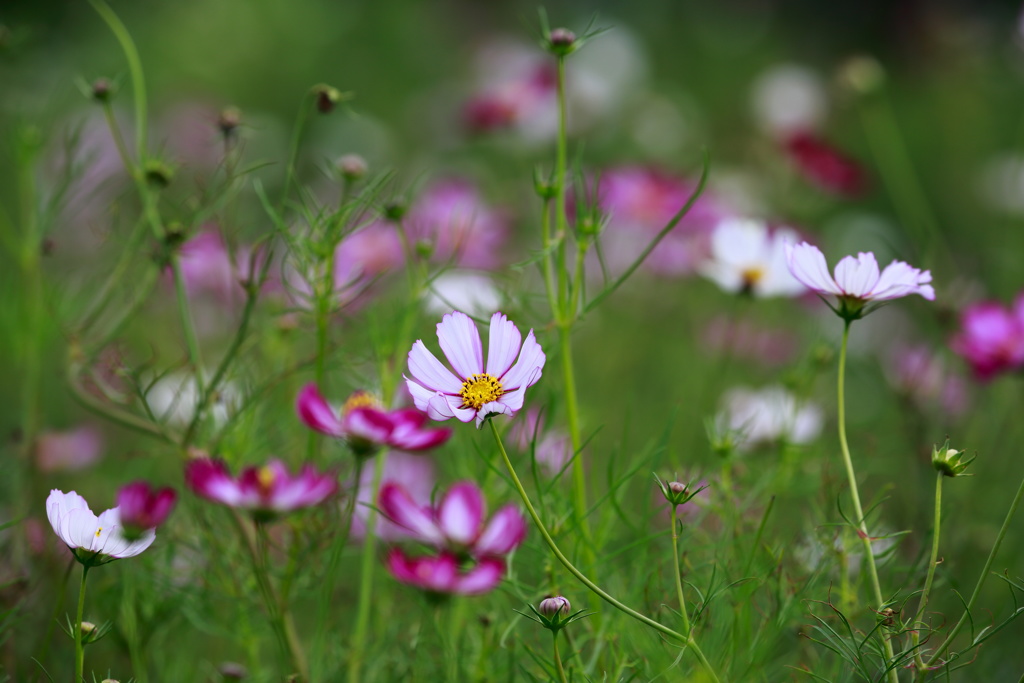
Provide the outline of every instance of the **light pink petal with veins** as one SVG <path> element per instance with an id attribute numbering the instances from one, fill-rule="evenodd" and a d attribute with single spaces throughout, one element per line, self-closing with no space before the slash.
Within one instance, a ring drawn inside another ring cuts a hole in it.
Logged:
<path id="1" fill-rule="evenodd" d="M 474 321 L 463 313 L 456 311 L 444 316 L 437 326 L 437 334 L 442 350 L 454 369 L 463 379 L 482 372 L 484 367 L 480 336 Z"/>
<path id="2" fill-rule="evenodd" d="M 522 345 L 518 360 L 500 379 L 505 391 L 532 386 L 540 379 L 546 358 L 541 346 L 537 343 L 533 330 L 531 330 Z"/>
<path id="3" fill-rule="evenodd" d="M 794 277 L 809 288 L 817 292 L 838 295 L 844 294 L 829 273 L 824 256 L 818 248 L 805 242 L 802 242 L 796 246 L 786 245 L 787 263 L 790 271 Z"/>
<path id="4" fill-rule="evenodd" d="M 510 369 L 520 349 L 521 343 L 521 334 L 518 329 L 505 315 L 498 312 L 493 315 L 490 322 L 488 353 L 486 372 L 495 377 L 500 378 Z"/>
<path id="5" fill-rule="evenodd" d="M 429 351 L 421 340 L 416 340 L 408 356 L 408 363 L 409 369 L 414 379 L 423 384 L 426 388 L 447 393 L 460 393 L 462 380 L 456 377 Z"/>
<path id="6" fill-rule="evenodd" d="M 835 282 L 846 295 L 861 298 L 867 298 L 877 283 L 880 277 L 877 262 L 873 254 L 860 252 L 857 257 L 847 256 L 840 260 L 835 269 Z"/>
<path id="7" fill-rule="evenodd" d="M 510 417 L 514 414 L 512 408 L 505 404 L 500 401 L 494 401 L 484 404 L 476 414 L 476 426 L 479 430 L 488 416 L 502 414 Z"/>

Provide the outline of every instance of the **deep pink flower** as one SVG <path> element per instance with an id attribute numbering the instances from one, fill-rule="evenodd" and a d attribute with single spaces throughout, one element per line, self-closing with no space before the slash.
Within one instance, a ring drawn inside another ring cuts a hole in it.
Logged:
<path id="1" fill-rule="evenodd" d="M 509 504 L 498 510 L 485 526 L 486 506 L 481 490 L 472 482 L 464 481 L 450 487 L 437 507 L 419 505 L 399 483 L 386 482 L 382 485 L 379 496 L 379 507 L 392 521 L 409 530 L 414 538 L 422 542 L 463 555 L 478 557 L 507 555 L 520 545 L 526 534 L 526 521 L 515 505 Z"/>
<path id="2" fill-rule="evenodd" d="M 513 415 L 523 406 L 526 389 L 539 381 L 546 358 L 531 329 L 524 343 L 518 328 L 498 311 L 491 317 L 487 363 L 484 365 L 480 335 L 473 320 L 463 313 L 457 311 L 444 316 L 437 326 L 437 334 L 441 348 L 457 375 L 453 375 L 426 347 L 421 339 L 415 342 L 408 356 L 408 365 L 411 376 L 405 379 L 417 408 L 427 413 L 432 420 L 444 420 L 454 417 L 464 422 L 476 421 L 477 427 L 481 428 L 485 419 L 496 414 Z"/>
<path id="3" fill-rule="evenodd" d="M 620 272 L 630 265 L 685 204 L 697 186 L 697 182 L 672 176 L 657 170 L 640 166 L 627 166 L 604 171 L 599 178 L 598 205 L 608 222 L 601 238 L 606 260 L 612 272 Z M 674 229 L 666 235 L 644 262 L 644 268 L 656 274 L 671 277 L 691 274 L 709 255 L 711 234 L 720 221 L 734 215 L 706 190 Z"/>
<path id="4" fill-rule="evenodd" d="M 917 294 L 928 300 L 934 300 L 935 295 L 930 271 L 922 271 L 904 262 L 895 260 L 880 272 L 874 253 L 860 252 L 857 257 L 846 256 L 836 265 L 833 278 L 829 273 L 824 256 L 818 248 L 805 242 L 795 245 L 786 244 L 787 264 L 794 277 L 819 295 L 834 295 L 839 299 L 840 309 L 836 312 L 848 319 L 855 319 L 864 313 L 863 308 L 866 303 L 885 301 Z"/>
<path id="5" fill-rule="evenodd" d="M 84 498 L 75 492 L 65 493 L 53 488 L 46 502 L 48 519 L 54 531 L 73 553 L 78 561 L 87 566 L 93 566 L 138 555 L 150 546 L 155 539 L 155 531 L 151 528 L 145 531 L 134 541 L 124 535 L 119 509 L 115 507 L 95 516 Z"/>
<path id="6" fill-rule="evenodd" d="M 329 405 L 319 392 L 315 384 L 309 383 L 299 392 L 296 405 L 299 416 L 306 425 L 315 430 L 346 441 L 357 455 L 371 455 L 381 446 L 407 451 L 418 451 L 433 448 L 442 444 L 451 436 L 451 430 L 447 428 L 423 428 L 428 418 L 423 413 L 415 409 L 388 411 L 381 409 L 369 395 L 363 392 L 353 394 L 339 413 Z"/>
<path id="7" fill-rule="evenodd" d="M 68 431 L 54 432 L 50 431 L 41 433 L 37 440 L 35 449 L 36 463 L 39 470 L 43 472 L 70 471 L 83 469 L 99 460 L 103 446 L 103 438 L 101 433 L 95 426 L 85 425 Z"/>
<path id="8" fill-rule="evenodd" d="M 408 557 L 397 547 L 390 551 L 387 559 L 389 571 L 400 582 L 417 587 L 430 593 L 441 594 L 477 595 L 491 591 L 500 584 L 506 568 L 503 560 L 495 557 L 484 558 L 467 571 L 460 567 L 459 559 L 451 553 L 443 552 L 435 557 L 424 557 L 414 558 Z"/>
<path id="9" fill-rule="evenodd" d="M 484 202 L 479 192 L 473 185 L 461 180 L 445 180 L 433 184 L 413 203 L 401 225 L 407 232 L 410 243 L 429 251 L 431 262 L 461 267 L 488 270 L 500 265 L 509 228 L 507 218 Z"/>
<path id="10" fill-rule="evenodd" d="M 145 531 L 163 524 L 175 505 L 177 494 L 172 488 L 153 489 L 147 482 L 139 481 L 123 486 L 118 493 L 117 506 L 120 511 L 125 536 L 129 538 L 140 538 Z"/>
<path id="11" fill-rule="evenodd" d="M 789 136 L 783 144 L 786 151 L 802 175 L 812 184 L 823 190 L 842 197 L 855 198 L 863 195 L 867 185 L 864 171 L 858 163 L 838 150 L 816 134 L 804 131 Z"/>
<path id="12" fill-rule="evenodd" d="M 1020 294 L 1011 311 L 998 302 L 985 302 L 974 305 L 965 310 L 961 316 L 961 329 L 951 340 L 951 348 L 968 362 L 979 379 L 988 380 L 1002 372 L 1020 370 L 1024 365 L 1024 294 Z"/>
<path id="13" fill-rule="evenodd" d="M 186 484 L 194 493 L 206 499 L 232 507 L 249 510 L 259 519 L 268 520 L 279 514 L 317 505 L 323 502 L 337 491 L 338 485 L 333 474 L 318 474 L 311 465 L 305 465 L 299 474 L 292 476 L 281 461 L 276 459 L 261 467 L 246 467 L 237 478 L 232 478 L 224 462 L 207 458 L 196 458 L 187 464 L 185 474 Z"/>
<path id="14" fill-rule="evenodd" d="M 206 230 L 197 234 L 181 246 L 179 260 L 185 287 L 191 298 L 198 295 L 211 295 L 225 304 L 237 304 L 243 300 L 245 293 L 239 281 L 249 276 L 249 250 L 245 248 L 239 250 L 236 261 L 232 261 L 231 255 L 221 235 L 214 230 Z"/>

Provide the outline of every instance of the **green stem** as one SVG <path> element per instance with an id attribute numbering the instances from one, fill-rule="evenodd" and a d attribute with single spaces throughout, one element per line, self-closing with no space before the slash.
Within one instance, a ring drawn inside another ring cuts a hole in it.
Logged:
<path id="1" fill-rule="evenodd" d="M 543 207 L 541 218 L 541 237 L 543 253 L 543 274 L 546 292 L 553 319 L 560 320 L 561 316 L 560 303 L 555 292 L 555 279 L 553 263 L 553 256 L 551 250 L 553 242 L 551 236 L 551 198 L 544 198 Z"/>
<path id="2" fill-rule="evenodd" d="M 923 626 L 921 621 L 924 616 L 934 578 L 935 571 L 937 566 L 940 537 L 943 473 L 939 472 L 936 478 L 932 545 L 927 574 L 918 609 L 911 627 L 911 637 L 915 655 L 915 661 L 917 668 L 917 674 L 921 675 L 926 666 L 921 655 L 920 645 L 920 630 Z"/>
<path id="3" fill-rule="evenodd" d="M 676 505 L 670 505 L 671 510 L 673 565 L 674 575 L 678 601 L 681 615 L 683 620 L 685 634 L 690 635 L 692 631 L 685 600 L 681 576 L 681 569 L 679 560 L 678 539 L 678 532 L 679 526 Z"/>
<path id="4" fill-rule="evenodd" d="M 557 59 L 557 98 L 559 117 L 559 126 L 556 149 L 555 190 L 555 238 L 558 244 L 556 261 L 557 265 L 557 296 L 560 302 L 567 294 L 567 267 L 565 261 L 565 251 L 568 228 L 565 210 L 566 198 L 567 154 L 567 110 L 565 92 L 565 57 L 560 55 Z M 563 313 L 569 315 L 564 307 L 560 307 Z"/>
<path id="5" fill-rule="evenodd" d="M 927 666 L 931 667 L 946 651 L 965 624 L 988 576 L 995 558 L 1002 542 L 1008 530 L 1011 521 L 1024 495 L 1024 480 L 1022 480 L 998 534 L 963 614 L 947 637 L 927 662 Z"/>
<path id="6" fill-rule="evenodd" d="M 125 26 L 107 4 L 102 0 L 88 0 L 92 6 L 112 31 L 121 46 L 128 64 L 132 82 L 135 113 L 136 139 L 136 149 L 140 162 L 144 160 L 146 147 L 147 133 L 147 100 L 144 76 L 138 52 L 129 32 Z"/>
<path id="7" fill-rule="evenodd" d="M 559 683 L 568 683 L 560 655 L 558 645 L 558 631 L 552 631 L 553 639 L 553 656 L 556 669 L 558 676 Z"/>
<path id="8" fill-rule="evenodd" d="M 561 551 L 540 518 L 518 476 L 508 456 L 493 420 L 488 420 L 506 468 L 514 485 L 537 528 L 551 551 L 563 566 L 585 586 L 594 593 L 620 611 L 669 637 L 686 645 L 692 650 L 707 674 L 716 683 L 720 680 L 691 635 L 684 635 L 630 608 L 610 595 L 586 576 L 571 563 Z"/>
<path id="9" fill-rule="evenodd" d="M 866 524 L 859 494 L 859 490 L 846 435 L 845 404 L 845 372 L 850 322 L 846 320 L 844 327 L 839 362 L 837 388 L 838 414 L 838 427 L 841 450 L 850 488 L 856 518 L 858 533 L 863 545 L 865 559 L 877 612 L 881 611 L 885 603 L 883 597 L 872 547 Z M 891 641 L 880 630 L 880 635 L 886 657 L 886 667 L 891 666 L 894 662 L 894 653 Z M 887 674 L 890 683 L 898 683 L 898 674 L 895 668 L 889 668 Z"/>
<path id="10" fill-rule="evenodd" d="M 303 96 L 290 143 L 284 185 L 280 202 L 279 213 L 282 213 L 295 175 L 296 165 L 302 135 L 310 108 L 309 94 Z"/>
<path id="11" fill-rule="evenodd" d="M 583 534 L 588 566 L 593 568 L 595 560 L 593 543 L 587 515 L 587 485 L 581 450 L 583 446 L 579 420 L 579 410 L 571 341 L 571 327 L 559 327 L 566 413 L 574 457 L 572 463 L 573 497 L 575 522 Z"/>
<path id="12" fill-rule="evenodd" d="M 383 475 L 386 451 L 382 451 L 376 458 L 371 494 L 373 506 L 369 510 L 363 544 L 359 599 L 356 622 L 351 644 L 348 675 L 349 683 L 357 683 L 361 682 L 360 671 L 369 622 L 375 567 L 375 550 L 377 511 L 377 496 Z"/>
<path id="13" fill-rule="evenodd" d="M 180 319 L 191 364 L 195 373 L 196 389 L 200 396 L 205 392 L 205 384 L 203 367 L 198 340 L 190 308 L 179 257 L 176 255 L 171 259 Z"/>
<path id="14" fill-rule="evenodd" d="M 85 599 L 86 585 L 86 580 L 89 567 L 83 564 L 82 578 L 80 586 L 80 591 L 76 619 L 75 642 L 75 672 L 74 683 L 84 683 L 84 652 L 82 628 Z"/>

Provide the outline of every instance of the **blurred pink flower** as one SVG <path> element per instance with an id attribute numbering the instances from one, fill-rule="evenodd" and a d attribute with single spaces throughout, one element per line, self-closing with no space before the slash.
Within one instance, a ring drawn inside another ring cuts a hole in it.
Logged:
<path id="1" fill-rule="evenodd" d="M 486 270 L 500 266 L 508 231 L 508 221 L 502 214 L 486 205 L 475 186 L 460 180 L 445 180 L 433 184 L 413 203 L 401 225 L 407 232 L 410 243 L 417 247 L 429 249 L 430 260 L 435 263 Z"/>
<path id="2" fill-rule="evenodd" d="M 485 526 L 486 506 L 481 490 L 474 482 L 464 481 L 452 485 L 436 507 L 419 505 L 400 484 L 388 481 L 382 486 L 379 497 L 379 505 L 384 514 L 397 524 L 409 530 L 413 538 L 427 544 L 448 550 L 460 556 L 482 557 L 507 555 L 520 545 L 526 534 L 526 522 L 516 506 L 510 504 L 498 509 Z"/>
<path id="3" fill-rule="evenodd" d="M 172 488 L 153 489 L 148 482 L 138 481 L 120 488 L 117 498 L 117 506 L 121 514 L 121 520 L 125 537 L 130 539 L 141 538 L 146 531 L 163 524 L 175 506 L 177 495 Z"/>
<path id="4" fill-rule="evenodd" d="M 214 229 L 207 229 L 197 234 L 181 246 L 179 259 L 186 290 L 191 298 L 206 294 L 227 305 L 239 305 L 244 299 L 244 291 L 242 282 L 250 276 L 251 249 L 247 246 L 239 246 L 233 263 L 230 253 L 221 235 Z"/>
<path id="5" fill-rule="evenodd" d="M 811 184 L 829 193 L 847 198 L 856 198 L 863 195 L 867 186 L 865 174 L 860 165 L 831 145 L 818 135 L 807 131 L 800 131 L 789 136 L 783 142 L 784 149 L 803 177 Z"/>
<path id="6" fill-rule="evenodd" d="M 280 460 L 271 460 L 268 464 L 259 467 L 251 466 L 244 469 L 237 478 L 232 478 L 224 462 L 207 458 L 197 458 L 186 464 L 185 477 L 186 485 L 199 496 L 221 504 L 250 511 L 258 521 L 267 521 L 281 514 L 304 508 L 319 505 L 337 492 L 338 484 L 333 474 L 320 474 L 310 465 L 306 465 L 298 475 L 291 475 Z"/>
<path id="7" fill-rule="evenodd" d="M 129 540 L 124 534 L 118 507 L 104 511 L 97 517 L 91 510 L 84 498 L 75 492 L 65 493 L 53 488 L 46 502 L 48 519 L 55 533 L 72 551 L 78 561 L 87 566 L 94 566 L 137 555 L 147 549 L 155 539 L 155 530 L 147 529 L 137 540 Z"/>
<path id="8" fill-rule="evenodd" d="M 545 432 L 540 410 L 532 408 L 527 410 L 523 418 L 516 422 L 509 431 L 509 441 L 515 448 L 528 453 L 532 444 L 535 460 L 550 477 L 560 473 L 573 456 L 570 436 L 561 430 L 553 429 Z"/>
<path id="9" fill-rule="evenodd" d="M 900 344 L 894 346 L 886 359 L 885 368 L 890 385 L 898 392 L 912 399 L 919 405 L 925 408 L 936 405 L 949 415 L 956 416 L 963 414 L 967 408 L 968 400 L 966 384 L 960 376 L 947 367 L 945 360 L 926 345 L 908 345 Z"/>
<path id="10" fill-rule="evenodd" d="M 369 394 L 358 392 L 352 395 L 339 413 L 330 406 L 319 392 L 315 384 L 309 383 L 301 390 L 297 399 L 297 411 L 301 420 L 312 429 L 346 441 L 357 455 L 371 455 L 381 446 L 407 451 L 427 450 L 443 444 L 451 436 L 451 430 L 447 428 L 436 429 L 425 427 L 427 416 L 415 409 L 387 411 L 379 407 Z"/>
<path id="11" fill-rule="evenodd" d="M 837 297 L 844 309 L 849 308 L 853 314 L 858 312 L 865 303 L 891 300 L 913 294 L 917 294 L 928 300 L 935 300 L 934 288 L 929 284 L 932 279 L 930 271 L 922 271 L 904 262 L 895 260 L 880 272 L 874 253 L 860 252 L 857 257 L 846 256 L 836 265 L 834 279 L 829 273 L 824 256 L 818 248 L 805 241 L 795 246 L 786 244 L 786 252 L 789 269 L 796 278 L 813 291 L 821 295 L 831 294 Z"/>
<path id="12" fill-rule="evenodd" d="M 406 383 L 417 407 L 434 420 L 446 420 L 454 417 L 463 422 L 475 421 L 478 429 L 489 416 L 500 414 L 511 416 L 523 406 L 526 389 L 539 381 L 546 358 L 531 329 L 524 343 L 517 327 L 498 311 L 491 317 L 488 358 L 485 367 L 479 332 L 474 321 L 463 313 L 457 311 L 445 316 L 437 326 L 437 334 L 442 351 L 457 374 L 453 374 L 429 351 L 420 339 L 415 342 L 408 356 L 408 365 L 411 377 L 406 377 Z"/>
<path id="13" fill-rule="evenodd" d="M 393 451 L 386 454 L 382 481 L 391 482 L 401 485 L 412 500 L 418 505 L 429 506 L 435 484 L 434 463 L 428 456 Z M 351 534 L 352 538 L 364 538 L 371 506 L 378 506 L 377 497 L 373 495 L 374 467 L 364 467 L 359 483 L 353 516 Z M 375 536 L 383 541 L 393 541 L 410 537 L 409 530 L 394 523 L 382 515 L 378 515 L 375 524 Z"/>
<path id="14" fill-rule="evenodd" d="M 727 293 L 748 293 L 758 297 L 795 296 L 805 293 L 806 289 L 787 269 L 785 245 L 796 240 L 797 232 L 783 227 L 771 233 L 765 223 L 749 219 L 727 218 L 718 223 L 711 236 L 711 252 L 709 257 L 699 268 L 701 274 L 714 282 Z"/>
<path id="15" fill-rule="evenodd" d="M 685 204 L 696 187 L 696 182 L 672 176 L 654 169 L 640 166 L 625 166 L 604 171 L 599 178 L 598 206 L 607 217 L 607 226 L 601 236 L 604 253 L 610 269 L 614 272 L 620 272 L 630 265 Z M 667 234 L 644 262 L 644 268 L 656 274 L 666 276 L 681 276 L 693 273 L 709 255 L 712 232 L 718 223 L 733 213 L 705 190 L 678 225 Z"/>
<path id="16" fill-rule="evenodd" d="M 99 460 L 103 446 L 103 437 L 98 428 L 90 425 L 84 425 L 71 430 L 59 432 L 42 432 L 38 438 L 35 447 L 36 465 L 41 472 L 71 471 L 84 469 Z"/>
<path id="17" fill-rule="evenodd" d="M 492 557 L 484 558 L 469 570 L 461 568 L 459 559 L 450 553 L 444 552 L 435 557 L 408 558 L 399 548 L 392 548 L 387 559 L 388 569 L 397 580 L 434 594 L 450 594 L 475 595 L 489 592 L 499 585 L 504 575 L 505 565 L 503 560 Z"/>
<path id="18" fill-rule="evenodd" d="M 701 335 L 701 341 L 706 348 L 720 354 L 727 354 L 766 366 L 784 365 L 792 360 L 798 352 L 800 345 L 798 337 L 788 329 L 774 329 L 758 327 L 755 323 L 742 319 L 732 319 L 724 314 L 711 320 L 705 327 Z"/>
<path id="19" fill-rule="evenodd" d="M 479 91 L 463 106 L 462 116 L 464 124 L 471 133 L 486 133 L 518 126 L 530 126 L 532 119 L 546 119 L 549 113 L 556 105 L 556 71 L 554 63 L 544 52 L 506 45 L 483 55 L 482 84 Z"/>
<path id="20" fill-rule="evenodd" d="M 1024 365 L 1024 292 L 1017 297 L 1012 310 L 997 302 L 983 302 L 969 307 L 961 314 L 961 330 L 951 339 L 950 347 L 967 361 L 979 379 L 988 381 L 1003 372 L 1020 370 Z"/>

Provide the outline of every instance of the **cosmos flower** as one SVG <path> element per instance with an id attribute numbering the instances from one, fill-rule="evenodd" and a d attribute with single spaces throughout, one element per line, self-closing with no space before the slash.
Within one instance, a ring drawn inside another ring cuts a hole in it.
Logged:
<path id="1" fill-rule="evenodd" d="M 315 384 L 309 383 L 300 391 L 296 404 L 298 415 L 306 425 L 317 431 L 346 441 L 356 455 L 372 455 L 381 446 L 408 451 L 418 451 L 433 448 L 442 444 L 450 437 L 451 430 L 424 428 L 427 418 L 423 413 L 415 409 L 388 411 L 380 408 L 373 397 L 364 392 L 357 392 L 350 397 L 339 413 L 330 406 L 320 393 Z"/>
<path id="2" fill-rule="evenodd" d="M 524 343 L 517 327 L 498 311 L 491 317 L 488 358 L 484 366 L 480 335 L 473 320 L 463 313 L 457 311 L 445 316 L 437 326 L 437 334 L 441 348 L 456 374 L 452 374 L 426 347 L 421 339 L 415 342 L 408 356 L 408 365 L 411 377 L 406 377 L 406 383 L 417 408 L 427 413 L 432 420 L 444 420 L 454 417 L 463 422 L 475 420 L 478 429 L 489 416 L 500 414 L 511 416 L 522 407 L 526 389 L 539 381 L 546 358 L 531 329 Z"/>
<path id="3" fill-rule="evenodd" d="M 502 556 L 512 552 L 526 536 L 526 521 L 514 505 L 507 505 L 498 510 L 485 525 L 486 505 L 481 490 L 472 482 L 464 481 L 452 485 L 436 507 L 420 506 L 401 485 L 393 482 L 385 482 L 380 491 L 379 504 L 385 515 L 411 532 L 413 537 L 422 542 L 452 551 L 461 556 L 468 555 L 475 557 Z"/>
<path id="4" fill-rule="evenodd" d="M 796 232 L 783 228 L 771 233 L 763 222 L 746 219 L 726 219 L 719 223 L 712 234 L 710 258 L 700 267 L 700 272 L 724 290 L 733 293 L 750 293 L 757 297 L 796 296 L 806 291 L 804 285 L 794 278 L 787 267 L 785 245 L 796 240 Z"/>
<path id="5" fill-rule="evenodd" d="M 951 348 L 968 362 L 977 377 L 982 380 L 988 380 L 1003 372 L 1024 369 L 1024 294 L 1020 294 L 1011 311 L 998 302 L 983 302 L 967 308 L 961 315 L 961 328 L 951 341 Z"/>
<path id="6" fill-rule="evenodd" d="M 803 444 L 814 440 L 822 430 L 823 414 L 817 406 L 799 403 L 793 395 L 781 387 L 773 386 L 758 390 L 739 388 L 728 391 L 723 400 L 723 408 L 717 419 L 722 426 L 735 434 L 738 450 L 748 450 L 759 444 L 783 441 L 794 444 Z"/>
<path id="7" fill-rule="evenodd" d="M 434 463 L 429 456 L 420 454 L 414 455 L 398 451 L 388 452 L 384 462 L 382 481 L 400 484 L 417 505 L 429 508 L 435 485 Z M 373 467 L 363 467 L 356 490 L 356 497 L 352 520 L 351 537 L 358 539 L 365 538 L 367 525 L 372 509 L 378 507 L 378 489 L 374 488 L 375 471 Z M 385 516 L 377 514 L 375 525 L 375 537 L 384 541 L 396 541 L 410 538 L 414 535 L 410 530 L 393 522 Z"/>
<path id="8" fill-rule="evenodd" d="M 934 300 L 935 295 L 930 271 L 922 271 L 904 262 L 895 260 L 880 272 L 874 253 L 860 252 L 857 257 L 845 256 L 835 267 L 834 278 L 829 274 L 824 256 L 818 248 L 804 241 L 795 246 L 786 244 L 787 264 L 794 277 L 819 295 L 833 295 L 838 298 L 840 307 L 836 312 L 847 320 L 853 320 L 865 314 L 864 306 L 868 303 L 886 301 L 910 295 L 917 294 L 928 300 Z"/>
<path id="9" fill-rule="evenodd" d="M 117 499 L 117 508 L 120 512 L 124 536 L 131 539 L 141 538 L 145 531 L 163 524 L 175 506 L 177 495 L 171 487 L 155 490 L 146 482 L 140 481 L 126 485 L 120 489 Z"/>
<path id="10" fill-rule="evenodd" d="M 103 436 L 95 426 L 83 425 L 67 431 L 47 431 L 40 434 L 36 442 L 35 450 L 36 464 L 40 472 L 72 471 L 84 469 L 99 460 L 103 446 Z"/>
<path id="11" fill-rule="evenodd" d="M 311 465 L 305 465 L 299 474 L 292 476 L 280 460 L 272 460 L 262 467 L 246 467 L 237 478 L 232 478 L 224 462 L 207 458 L 196 458 L 187 464 L 185 474 L 186 485 L 199 496 L 227 506 L 251 511 L 257 520 L 267 521 L 281 514 L 322 503 L 337 491 L 338 485 L 333 474 L 318 474 Z"/>
<path id="12" fill-rule="evenodd" d="M 462 180 L 448 179 L 431 184 L 410 207 L 401 225 L 406 232 L 409 242 L 435 263 L 455 265 L 462 268 L 487 270 L 497 268 L 501 263 L 499 255 L 503 253 L 508 231 L 508 220 L 501 212 L 487 205 L 475 186 Z"/>
<path id="13" fill-rule="evenodd" d="M 477 595 L 491 591 L 500 584 L 506 568 L 504 560 L 493 557 L 488 557 L 481 560 L 468 570 L 461 568 L 459 559 L 451 553 L 443 552 L 435 557 L 429 556 L 414 558 L 406 556 L 400 549 L 395 548 L 390 551 L 387 560 L 388 570 L 400 582 L 417 587 L 432 594 L 446 595 L 450 594 Z"/>
<path id="14" fill-rule="evenodd" d="M 85 499 L 74 491 L 65 493 L 53 488 L 46 501 L 48 519 L 55 533 L 68 547 L 80 563 L 89 567 L 107 563 L 111 561 L 135 556 L 147 549 L 155 539 L 155 531 L 151 528 L 143 532 L 137 540 L 130 540 L 124 536 L 120 510 L 116 507 L 105 511 L 97 517 L 91 510 Z"/>
<path id="15" fill-rule="evenodd" d="M 784 149 L 803 177 L 811 184 L 829 193 L 846 198 L 856 198 L 863 194 L 867 185 L 864 171 L 858 163 L 827 142 L 817 134 L 801 131 L 787 137 L 783 143 Z"/>

